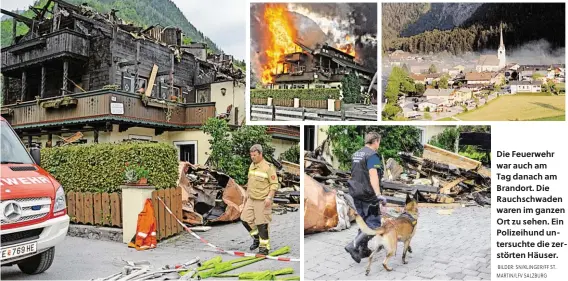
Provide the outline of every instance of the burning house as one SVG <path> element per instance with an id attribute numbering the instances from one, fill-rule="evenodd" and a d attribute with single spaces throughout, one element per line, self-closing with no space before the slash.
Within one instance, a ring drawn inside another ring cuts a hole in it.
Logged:
<path id="1" fill-rule="evenodd" d="M 51 0 L 42 8 L 33 8 L 36 14 L 32 19 L 2 9 L 2 13 L 13 17 L 14 32 L 18 21 L 24 24 L 30 29 L 24 36 L 16 36 L 13 31 L 12 45 L 2 48 L 2 116 L 8 120 L 16 131 L 29 145 L 33 143 L 49 146 L 65 140 L 66 136 L 80 134 L 82 142 L 112 142 L 127 139 L 138 139 L 173 142 L 193 160 L 197 159 L 197 143 L 205 139 L 205 134 L 197 129 L 208 119 L 214 117 L 223 118 L 235 125 L 241 125 L 245 117 L 244 108 L 245 74 L 234 66 L 232 56 L 223 54 L 208 54 L 206 44 L 199 43 L 183 44 L 183 32 L 177 27 L 155 25 L 145 28 L 126 23 L 116 16 L 116 10 L 102 14 L 85 5 L 73 5 L 61 0 Z"/>
<path id="2" fill-rule="evenodd" d="M 273 75 L 273 86 L 279 89 L 289 89 L 298 88 L 302 89 L 319 88 L 341 88 L 341 82 L 345 75 L 354 72 L 360 80 L 362 85 L 367 88 L 370 86 L 374 73 L 370 70 L 355 62 L 355 57 L 345 52 L 326 44 L 317 44 L 314 48 L 310 48 L 298 42 L 298 51 L 284 55 L 283 59 L 279 61 Z"/>
<path id="3" fill-rule="evenodd" d="M 297 12 L 311 13 L 306 9 L 297 7 L 292 4 L 281 4 L 258 4 L 252 13 L 258 15 L 253 20 L 251 35 L 253 47 L 259 55 L 252 56 L 252 63 L 259 75 L 259 80 L 264 88 L 275 89 L 310 89 L 327 88 L 342 89 L 342 81 L 347 75 L 354 74 L 360 81 L 362 94 L 367 93 L 370 88 L 371 100 L 375 105 L 377 98 L 376 88 L 371 85 L 375 74 L 374 70 L 362 64 L 363 52 L 357 46 L 357 42 L 362 47 L 361 34 L 356 38 L 343 29 L 340 36 L 332 39 L 330 34 L 337 30 L 329 31 L 323 31 L 318 24 L 308 17 Z M 292 11 L 290 7 L 295 7 L 297 11 Z M 331 21 L 320 17 L 319 20 Z M 311 16 L 316 17 L 312 12 Z"/>

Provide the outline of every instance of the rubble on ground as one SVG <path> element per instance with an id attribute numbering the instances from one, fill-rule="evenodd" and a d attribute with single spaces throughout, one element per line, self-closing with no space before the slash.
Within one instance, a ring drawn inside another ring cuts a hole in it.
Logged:
<path id="1" fill-rule="evenodd" d="M 387 202 L 396 205 L 401 206 L 405 204 L 407 194 L 411 194 L 418 202 L 429 203 L 461 203 L 466 206 L 479 205 L 490 205 L 491 172 L 478 161 L 426 144 L 421 158 L 405 152 L 399 153 L 401 164 L 392 158 L 383 163 L 384 171 L 380 184 L 383 195 L 387 198 Z M 320 146 L 315 152 L 306 153 L 304 159 L 305 174 L 303 187 L 305 204 L 304 223 L 305 233 L 310 233 L 324 231 L 338 231 L 349 228 L 356 212 L 351 208 L 348 184 L 350 173 L 338 170 L 325 160 Z M 389 218 L 397 215 L 385 213 Z M 389 207 L 387 211 L 396 211 Z"/>
<path id="2" fill-rule="evenodd" d="M 184 223 L 192 225 L 204 225 L 219 222 L 231 222 L 239 219 L 246 200 L 246 193 L 245 189 L 234 181 L 231 177 L 226 174 L 206 166 L 194 165 L 188 162 L 179 162 L 179 176 L 178 185 L 182 190 L 182 201 L 183 217 L 181 218 Z M 289 212 L 294 212 L 299 209 L 300 191 L 299 165 L 289 163 L 277 172 L 279 179 L 280 187 L 275 195 L 273 211 L 276 214 L 281 214 Z M 298 166 L 297 172 L 294 166 Z"/>
<path id="3" fill-rule="evenodd" d="M 384 164 L 384 171 L 380 186 L 388 202 L 399 205 L 404 205 L 406 194 L 412 194 L 419 202 L 436 203 L 460 203 L 468 205 L 490 205 L 491 172 L 478 161 L 460 155 L 446 150 L 429 145 L 425 145 L 422 157 L 418 157 L 409 153 L 401 152 L 399 154 L 402 164 L 393 159 L 388 159 Z M 348 181 L 350 173 L 336 170 L 317 153 L 308 153 L 305 157 L 305 173 L 328 188 L 348 193 Z"/>

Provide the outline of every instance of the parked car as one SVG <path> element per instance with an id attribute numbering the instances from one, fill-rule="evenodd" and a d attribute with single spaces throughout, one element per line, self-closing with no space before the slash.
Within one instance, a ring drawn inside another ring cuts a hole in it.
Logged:
<path id="1" fill-rule="evenodd" d="M 20 139 L 5 119 L 0 116 L 0 143 L 1 147 L 0 160 L 1 178 L 0 176 L 1 199 L 0 203 L 1 221 L 0 235 L 2 239 L 1 252 L 1 266 L 7 266 L 18 265 L 21 271 L 27 274 L 38 274 L 44 272 L 52 265 L 55 255 L 55 246 L 63 241 L 68 231 L 70 218 L 67 214 L 64 189 L 51 174 L 40 167 L 40 148 L 32 148 L 28 151 Z"/>

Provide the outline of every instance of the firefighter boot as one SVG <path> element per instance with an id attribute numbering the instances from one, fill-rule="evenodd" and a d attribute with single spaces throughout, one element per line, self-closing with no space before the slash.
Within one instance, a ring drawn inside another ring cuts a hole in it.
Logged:
<path id="1" fill-rule="evenodd" d="M 368 242 L 374 237 L 372 236 L 367 235 L 361 242 L 359 245 L 359 248 L 358 248 L 360 255 L 361 258 L 367 258 L 372 254 L 372 250 L 368 248 Z"/>
<path id="2" fill-rule="evenodd" d="M 247 230 L 253 239 L 253 243 L 252 244 L 250 247 L 250 251 L 252 251 L 259 247 L 259 243 L 260 244 L 258 232 L 259 232 L 257 228 L 253 229 L 251 227 L 249 224 L 243 221 L 242 222 L 244 226 Z"/>
<path id="3" fill-rule="evenodd" d="M 268 224 L 263 224 L 256 226 L 258 227 L 258 231 L 260 238 L 260 243 L 259 254 L 265 255 L 269 255 L 268 254 L 270 250 L 269 235 Z"/>
<path id="4" fill-rule="evenodd" d="M 359 251 L 360 246 L 362 242 L 366 239 L 367 235 L 365 233 L 359 232 L 358 234 L 353 241 L 348 244 L 344 249 L 350 254 L 352 258 L 355 262 L 360 263 L 362 256 L 361 258 L 361 254 Z"/>

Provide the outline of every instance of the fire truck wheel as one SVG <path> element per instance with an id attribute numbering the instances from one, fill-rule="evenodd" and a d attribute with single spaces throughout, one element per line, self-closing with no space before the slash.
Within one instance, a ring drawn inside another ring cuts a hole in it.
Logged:
<path id="1" fill-rule="evenodd" d="M 55 251 L 53 247 L 48 250 L 39 254 L 24 260 L 18 264 L 18 266 L 22 272 L 30 275 L 39 274 L 45 271 L 52 265 L 54 259 L 54 255 Z"/>

